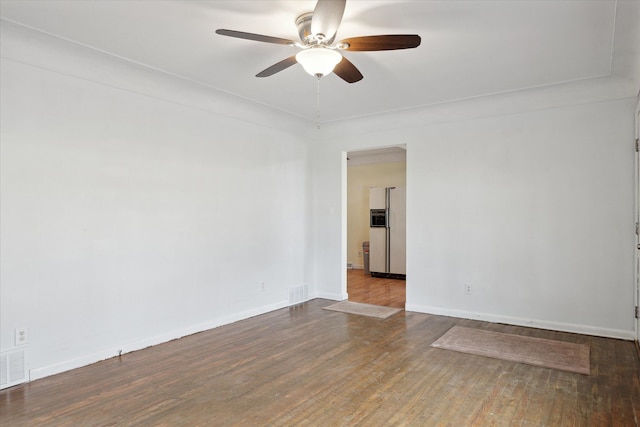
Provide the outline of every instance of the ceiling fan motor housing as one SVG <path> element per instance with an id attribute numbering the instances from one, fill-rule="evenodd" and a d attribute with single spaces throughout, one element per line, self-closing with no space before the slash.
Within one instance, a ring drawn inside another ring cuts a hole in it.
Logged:
<path id="1" fill-rule="evenodd" d="M 319 35 L 320 37 L 311 33 L 311 25 L 313 14 L 313 12 L 308 12 L 299 16 L 296 20 L 296 24 L 300 40 L 302 41 L 304 45 L 314 45 L 318 44 L 327 45 L 331 45 L 335 39 L 335 33 L 330 40 L 325 38 L 324 39 L 324 35 Z"/>

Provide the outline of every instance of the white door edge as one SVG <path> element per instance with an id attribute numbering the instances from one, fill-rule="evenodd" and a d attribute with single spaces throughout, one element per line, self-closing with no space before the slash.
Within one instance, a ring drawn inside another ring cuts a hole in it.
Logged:
<path id="1" fill-rule="evenodd" d="M 639 308 L 640 304 L 640 233 L 636 233 L 636 245 L 634 261 L 634 282 L 635 286 L 634 299 L 634 306 Z M 636 150 L 635 157 L 635 218 L 636 224 L 640 224 L 640 154 Z M 635 113 L 635 139 L 637 142 L 640 137 L 640 91 L 638 97 L 638 102 Z M 640 316 L 635 317 L 635 330 L 636 340 L 640 343 Z"/>

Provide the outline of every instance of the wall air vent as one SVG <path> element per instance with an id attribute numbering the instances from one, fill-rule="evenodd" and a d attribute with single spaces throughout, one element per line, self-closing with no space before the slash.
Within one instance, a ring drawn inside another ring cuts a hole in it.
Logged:
<path id="1" fill-rule="evenodd" d="M 28 380 L 27 376 L 26 361 L 26 353 L 25 349 L 20 349 L 0 353 L 0 389 L 6 388 L 26 382 Z"/>
<path id="2" fill-rule="evenodd" d="M 307 286 L 301 286 L 296 287 L 292 288 L 289 288 L 289 305 L 294 305 L 302 303 L 308 301 L 308 290 Z"/>

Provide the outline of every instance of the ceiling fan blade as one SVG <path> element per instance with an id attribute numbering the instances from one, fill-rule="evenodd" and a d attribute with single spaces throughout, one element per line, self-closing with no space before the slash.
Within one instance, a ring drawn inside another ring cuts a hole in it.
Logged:
<path id="1" fill-rule="evenodd" d="M 363 76 L 357 68 L 348 60 L 343 56 L 341 62 L 337 64 L 333 71 L 336 75 L 344 80 L 349 83 L 354 83 L 363 79 Z"/>
<path id="2" fill-rule="evenodd" d="M 225 29 L 218 29 L 215 34 L 232 37 L 250 40 L 256 41 L 276 44 L 291 45 L 295 45 L 295 42 L 291 40 L 269 36 L 258 34 L 231 30 Z"/>
<path id="3" fill-rule="evenodd" d="M 374 51 L 391 50 L 415 48 L 419 46 L 421 42 L 420 36 L 416 35 L 378 35 L 374 36 L 367 36 L 350 38 L 342 40 L 338 43 L 338 46 L 345 44 L 344 50 L 353 51 Z"/>
<path id="4" fill-rule="evenodd" d="M 342 19 L 345 10 L 346 0 L 318 0 L 312 16 L 311 27 L 311 33 L 314 35 L 323 34 L 326 40 L 331 40 L 335 35 Z"/>
<path id="5" fill-rule="evenodd" d="M 283 60 L 267 68 L 256 75 L 256 77 L 266 77 L 270 76 L 287 68 L 297 63 L 295 55 Z"/>

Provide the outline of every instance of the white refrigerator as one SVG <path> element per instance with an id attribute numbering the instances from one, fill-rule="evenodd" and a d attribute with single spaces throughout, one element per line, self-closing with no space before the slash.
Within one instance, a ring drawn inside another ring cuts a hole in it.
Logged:
<path id="1" fill-rule="evenodd" d="M 376 277 L 405 278 L 406 272 L 406 189 L 402 187 L 371 187 L 369 197 L 370 215 L 369 258 L 371 275 Z"/>

